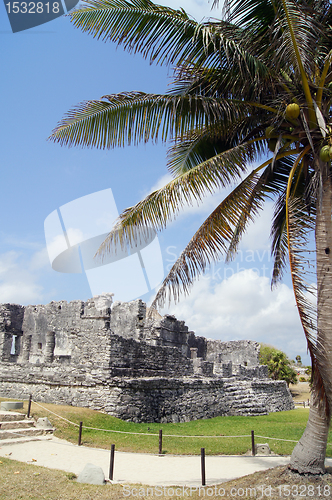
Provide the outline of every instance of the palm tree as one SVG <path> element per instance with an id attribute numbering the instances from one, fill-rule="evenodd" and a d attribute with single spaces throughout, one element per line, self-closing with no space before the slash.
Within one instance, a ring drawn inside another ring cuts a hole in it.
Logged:
<path id="1" fill-rule="evenodd" d="M 182 292 L 187 292 L 197 276 L 224 253 L 229 260 L 234 256 L 246 227 L 264 207 L 265 200 L 273 199 L 275 203 L 271 232 L 274 263 L 272 285 L 278 284 L 289 261 L 296 302 L 311 356 L 313 369 L 313 398 L 307 427 L 291 458 L 291 468 L 302 473 L 323 473 L 332 401 L 332 234 L 331 225 L 332 191 L 330 169 L 332 130 L 330 120 L 332 77 L 331 67 L 332 55 L 331 4 L 326 0 L 227 0 L 221 20 L 197 23 L 184 12 L 153 4 L 150 0 L 89 0 L 85 7 L 72 13 L 71 19 L 75 26 L 99 38 L 121 44 L 127 50 L 140 53 L 154 63 L 171 65 L 174 70 L 173 87 L 166 95 L 133 92 L 104 96 L 100 100 L 81 103 L 68 113 L 53 132 L 51 139 L 61 144 L 108 148 L 160 138 L 171 143 L 168 155 L 168 167 L 174 178 L 166 186 L 153 192 L 140 202 L 124 211 L 99 251 L 105 253 L 138 238 L 144 238 L 151 227 L 159 231 L 175 217 L 184 205 L 199 201 L 206 195 L 236 183 L 235 188 L 222 200 L 194 235 L 165 279 L 152 306 L 163 305 L 167 297 L 177 300 Z M 307 253 L 311 233 L 314 233 L 317 283 L 317 306 L 310 306 L 304 270 L 311 253 Z M 252 161 L 259 162 L 256 168 L 249 167 Z"/>
<path id="2" fill-rule="evenodd" d="M 261 344 L 260 347 L 260 351 L 259 360 L 260 364 L 268 366 L 268 371 L 269 377 L 275 380 L 285 380 L 288 386 L 291 384 L 297 384 L 297 379 L 296 372 L 292 369 L 290 365 L 290 361 L 285 353 L 269 345 Z"/>

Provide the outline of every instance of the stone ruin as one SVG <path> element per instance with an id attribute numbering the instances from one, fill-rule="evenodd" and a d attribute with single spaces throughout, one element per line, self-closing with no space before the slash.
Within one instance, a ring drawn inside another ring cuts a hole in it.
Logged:
<path id="1" fill-rule="evenodd" d="M 24 306 L 13 304 L 0 304 L 0 397 L 27 399 L 31 393 L 34 401 L 79 406 L 103 411 L 121 419 L 137 422 L 180 422 L 226 415 L 256 415 L 291 409 L 294 407 L 286 382 L 269 380 L 266 366 L 260 366 L 258 360 L 259 344 L 252 341 L 238 341 L 224 342 L 196 336 L 183 322 L 170 315 L 161 316 L 156 312 L 148 316 L 146 305 L 142 300 L 112 303 L 112 294 L 105 294 L 86 301 L 52 302 L 46 305 Z"/>

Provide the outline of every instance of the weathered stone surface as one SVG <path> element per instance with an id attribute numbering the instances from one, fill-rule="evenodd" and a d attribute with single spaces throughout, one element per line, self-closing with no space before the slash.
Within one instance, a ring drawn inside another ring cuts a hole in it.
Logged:
<path id="1" fill-rule="evenodd" d="M 266 443 L 262 443 L 260 444 L 256 444 L 255 447 L 255 451 L 256 455 L 262 455 L 266 456 L 271 455 L 271 450 L 268 444 Z"/>
<path id="2" fill-rule="evenodd" d="M 4 411 L 12 410 L 15 409 L 19 409 L 23 408 L 23 402 L 21 401 L 16 401 L 18 402 L 12 401 L 3 401 L 2 403 L 1 401 L 0 409 Z"/>
<path id="3" fill-rule="evenodd" d="M 258 343 L 250 341 L 221 342 L 198 337 L 181 321 L 172 316 L 146 318 L 146 305 L 140 300 L 128 303 L 115 302 L 111 308 L 111 293 L 87 301 L 55 302 L 46 305 L 30 306 L 25 307 L 9 304 L 0 305 L 0 397 L 27 399 L 30 393 L 36 401 L 88 407 L 106 412 L 120 418 L 137 422 L 161 422 L 184 421 L 221 415 L 252 415 L 292 409 L 294 405 L 285 382 L 276 382 L 267 378 L 267 367 L 258 365 Z M 16 345 L 13 351 L 13 337 Z"/>
<path id="4" fill-rule="evenodd" d="M 97 485 L 104 485 L 105 483 L 105 476 L 102 468 L 98 466 L 89 463 L 87 464 L 86 464 L 83 470 L 79 475 L 77 479 L 77 482 L 81 483 L 85 483 Z"/>
<path id="5" fill-rule="evenodd" d="M 48 419 L 47 417 L 40 417 L 42 418 L 38 418 L 36 423 L 36 427 L 39 428 L 49 429 L 53 429 L 53 427 L 51 423 Z"/>

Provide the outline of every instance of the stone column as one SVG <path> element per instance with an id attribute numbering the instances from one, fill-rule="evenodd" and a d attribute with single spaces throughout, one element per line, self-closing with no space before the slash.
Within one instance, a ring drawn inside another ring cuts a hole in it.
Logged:
<path id="1" fill-rule="evenodd" d="M 190 355 L 191 359 L 197 359 L 197 354 L 198 348 L 190 348 Z"/>
<path id="2" fill-rule="evenodd" d="M 45 356 L 45 362 L 49 363 L 53 362 L 54 355 L 55 341 L 55 332 L 51 331 L 46 332 L 46 337 Z"/>
<path id="3" fill-rule="evenodd" d="M 28 362 L 29 360 L 30 352 L 31 348 L 31 344 L 32 336 L 30 335 L 24 335 L 23 333 L 22 342 L 22 361 L 24 361 Z"/>
<path id="4" fill-rule="evenodd" d="M 5 361 L 10 361 L 11 357 L 12 337 L 12 335 L 5 331 L 0 332 L 1 345 L 1 353 L 0 351 L 1 356 L 1 360 L 7 362 Z"/>

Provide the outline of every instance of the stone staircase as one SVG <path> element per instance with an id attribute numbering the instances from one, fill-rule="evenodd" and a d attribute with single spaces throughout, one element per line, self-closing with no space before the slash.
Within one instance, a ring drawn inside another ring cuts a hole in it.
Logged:
<path id="1" fill-rule="evenodd" d="M 24 414 L 11 411 L 4 411 L 0 410 L 0 446 L 7 444 L 38 440 L 51 439 L 52 437 L 53 429 L 48 429 L 36 426 L 36 421 L 32 418 L 27 418 Z"/>
<path id="2" fill-rule="evenodd" d="M 227 382 L 224 384 L 225 396 L 225 401 L 231 410 L 229 414 L 238 415 L 245 415 L 249 416 L 258 415 L 266 415 L 268 412 L 264 403 L 254 392 L 251 387 L 251 383 L 248 381 L 241 381 L 237 380 L 236 382 Z"/>

